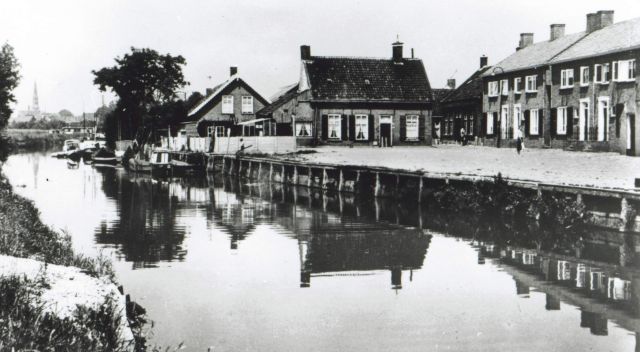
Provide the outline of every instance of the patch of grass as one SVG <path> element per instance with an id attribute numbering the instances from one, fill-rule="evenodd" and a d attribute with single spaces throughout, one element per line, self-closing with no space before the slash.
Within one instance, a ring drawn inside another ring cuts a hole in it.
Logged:
<path id="1" fill-rule="evenodd" d="M 84 307 L 79 307 L 73 317 L 61 319 L 54 315 L 46 312 L 39 299 L 43 288 L 40 279 L 34 282 L 16 276 L 0 277 L 0 335 L 0 350 L 35 351 L 56 351 L 60 350 L 87 351 L 124 351 L 129 349 L 119 339 L 120 334 L 118 322 L 120 318 L 111 299 L 107 298 L 98 311 Z"/>

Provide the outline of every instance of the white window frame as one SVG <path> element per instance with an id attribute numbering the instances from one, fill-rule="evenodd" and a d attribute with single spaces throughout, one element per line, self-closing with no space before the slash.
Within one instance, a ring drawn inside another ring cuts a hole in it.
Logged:
<path id="1" fill-rule="evenodd" d="M 609 82 L 607 79 L 607 75 L 609 72 L 609 63 L 604 63 L 606 64 L 595 64 L 594 67 L 594 83 L 603 84 L 608 84 Z M 598 74 L 598 71 L 600 71 L 600 74 Z"/>
<path id="2" fill-rule="evenodd" d="M 496 117 L 497 113 L 498 112 L 491 112 L 487 114 L 486 130 L 486 134 L 489 135 L 493 135 L 494 133 L 494 121 Z"/>
<path id="3" fill-rule="evenodd" d="M 521 84 L 522 79 L 521 77 L 517 77 L 515 78 L 514 79 L 514 94 L 520 94 L 521 92 L 521 90 L 519 88 L 520 82 Z"/>
<path id="4" fill-rule="evenodd" d="M 562 89 L 569 88 L 573 88 L 574 84 L 574 69 L 564 69 L 562 70 L 561 71 L 561 83 L 560 88 Z"/>
<path id="5" fill-rule="evenodd" d="M 530 93 L 537 92 L 537 75 L 530 75 L 525 78 L 526 79 L 525 92 Z"/>
<path id="6" fill-rule="evenodd" d="M 532 135 L 538 136 L 539 134 L 539 109 L 531 109 L 529 115 L 529 134 Z"/>
<path id="7" fill-rule="evenodd" d="M 405 115 L 405 136 L 407 141 L 415 141 L 419 140 L 419 115 Z M 410 133 L 411 130 L 411 135 Z"/>
<path id="8" fill-rule="evenodd" d="M 245 114 L 253 114 L 254 110 L 254 100 L 253 96 L 242 96 L 241 98 L 242 100 L 241 105 L 242 113 Z"/>
<path id="9" fill-rule="evenodd" d="M 614 69 L 613 80 L 619 82 L 631 82 L 635 81 L 635 59 L 626 60 L 614 61 L 613 64 Z"/>
<path id="10" fill-rule="evenodd" d="M 355 127 L 355 141 L 366 141 L 370 139 L 369 132 L 369 116 L 362 114 L 357 114 L 354 119 Z"/>
<path id="11" fill-rule="evenodd" d="M 559 135 L 567 135 L 568 109 L 571 107 L 561 107 L 557 108 L 556 125 L 556 134 Z"/>
<path id="12" fill-rule="evenodd" d="M 215 129 L 216 126 L 207 126 L 207 137 L 211 137 L 214 133 Z"/>
<path id="13" fill-rule="evenodd" d="M 225 135 L 225 126 L 215 126 L 215 137 L 224 137 Z"/>
<path id="14" fill-rule="evenodd" d="M 500 80 L 500 94 L 504 96 L 508 95 L 509 89 L 509 80 L 507 79 L 502 79 L 504 80 Z"/>
<path id="15" fill-rule="evenodd" d="M 490 81 L 492 82 L 488 82 L 488 96 L 491 97 L 497 97 L 499 94 L 499 89 L 498 82 L 496 81 Z"/>
<path id="16" fill-rule="evenodd" d="M 605 141 L 609 140 L 608 131 L 609 120 L 611 119 L 610 108 L 610 98 L 607 96 L 602 96 L 597 99 L 596 123 L 597 129 L 597 141 Z M 603 110 L 606 115 L 602 116 Z M 604 104 L 604 109 L 602 108 Z"/>
<path id="17" fill-rule="evenodd" d="M 233 114 L 234 112 L 234 97 L 231 95 L 223 95 L 222 97 L 221 110 L 223 114 Z"/>
<path id="18" fill-rule="evenodd" d="M 339 114 L 329 114 L 327 118 L 327 135 L 328 133 L 327 139 L 340 140 L 342 139 L 342 134 L 341 136 L 342 128 L 342 116 Z M 332 125 L 337 125 L 337 129 L 335 129 L 336 134 L 333 136 L 331 135 L 332 129 Z"/>
<path id="19" fill-rule="evenodd" d="M 590 67 L 588 66 L 581 66 L 580 69 L 580 85 L 583 86 L 588 86 L 590 81 Z"/>
<path id="20" fill-rule="evenodd" d="M 515 104 L 513 105 L 512 126 L 513 138 L 514 140 L 518 138 L 520 133 L 520 125 L 522 117 L 522 109 L 520 104 Z"/>
<path id="21" fill-rule="evenodd" d="M 299 138 L 312 138 L 313 136 L 313 131 L 312 129 L 313 127 L 311 122 L 300 122 L 296 121 L 295 124 L 295 136 Z M 301 133 L 305 128 L 308 134 L 309 135 L 301 135 Z"/>
<path id="22" fill-rule="evenodd" d="M 589 139 L 589 133 L 588 133 L 590 121 L 591 110 L 590 98 L 584 98 L 579 100 L 579 112 L 578 110 L 579 118 L 579 123 L 578 121 L 579 129 L 578 140 L 584 141 Z M 586 114 L 584 113 L 586 109 Z"/>

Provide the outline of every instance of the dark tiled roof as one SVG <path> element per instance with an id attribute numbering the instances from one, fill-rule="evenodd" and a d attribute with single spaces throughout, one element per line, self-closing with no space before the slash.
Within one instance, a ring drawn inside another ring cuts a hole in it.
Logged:
<path id="1" fill-rule="evenodd" d="M 267 105 L 256 113 L 256 116 L 262 117 L 270 117 L 274 111 L 289 101 L 293 98 L 298 94 L 298 83 L 288 87 L 287 91 L 281 92 L 282 94 L 274 98 L 273 102 L 271 104 Z"/>
<path id="2" fill-rule="evenodd" d="M 334 57 L 314 57 L 304 63 L 311 87 L 313 100 L 322 101 L 339 101 L 344 102 L 353 101 L 398 102 L 431 102 L 431 89 L 423 63 L 418 59 L 403 59 L 401 64 L 396 64 L 390 59 L 352 58 Z"/>
<path id="3" fill-rule="evenodd" d="M 445 104 L 449 102 L 468 100 L 477 99 L 482 99 L 483 91 L 483 87 L 482 74 L 491 68 L 491 66 L 485 66 L 479 69 L 457 88 L 445 97 L 441 102 Z"/>
<path id="4" fill-rule="evenodd" d="M 442 102 L 449 94 L 453 92 L 453 90 L 448 88 L 434 88 L 433 90 L 432 88 L 433 100 L 433 113 L 432 111 L 433 116 L 438 116 L 442 114 L 442 111 L 441 106 Z"/>

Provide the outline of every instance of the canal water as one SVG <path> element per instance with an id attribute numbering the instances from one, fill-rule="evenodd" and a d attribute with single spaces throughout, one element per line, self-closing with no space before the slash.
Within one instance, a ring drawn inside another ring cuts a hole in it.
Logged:
<path id="1" fill-rule="evenodd" d="M 457 234 L 432 230 L 439 221 L 412 206 L 377 201 L 359 202 L 347 196 L 328 196 L 302 188 L 284 188 L 279 185 L 239 184 L 227 179 L 156 180 L 146 176 L 136 176 L 116 168 L 97 168 L 82 164 L 76 169 L 43 153 L 12 155 L 2 169 L 17 192 L 34 201 L 46 223 L 71 235 L 77 251 L 91 255 L 103 254 L 113 259 L 118 279 L 133 298 L 145 307 L 154 324 L 150 341 L 161 346 L 176 346 L 182 342 L 191 351 L 281 351 L 638 351 L 637 339 L 640 323 L 636 316 L 640 292 L 637 268 L 619 265 L 625 242 L 605 239 L 574 255 L 549 253 L 470 238 Z"/>

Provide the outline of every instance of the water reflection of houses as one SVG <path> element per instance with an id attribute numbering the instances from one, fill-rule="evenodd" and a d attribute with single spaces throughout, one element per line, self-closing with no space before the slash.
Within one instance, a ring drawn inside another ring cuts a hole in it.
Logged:
<path id="1" fill-rule="evenodd" d="M 403 271 L 408 271 L 411 279 L 412 270 L 421 268 L 432 236 L 418 228 L 410 228 L 384 222 L 358 221 L 356 208 L 347 211 L 352 203 L 340 198 L 315 197 L 304 190 L 300 196 L 295 188 L 285 188 L 280 185 L 254 185 L 247 187 L 239 187 L 237 183 L 227 182 L 223 193 L 216 193 L 216 205 L 213 216 L 217 225 L 224 227 L 232 238 L 232 248 L 238 248 L 234 242 L 244 239 L 257 223 L 266 222 L 282 227 L 298 241 L 300 259 L 301 287 L 310 287 L 312 277 L 355 276 L 370 275 L 377 271 L 389 271 L 392 289 L 402 289 Z"/>
<path id="2" fill-rule="evenodd" d="M 186 250 L 182 245 L 186 231 L 185 227 L 178 222 L 180 212 L 192 210 L 192 204 L 179 201 L 170 183 L 157 181 L 147 177 L 130 177 L 126 174 L 114 169 L 101 169 L 102 185 L 105 195 L 117 202 L 118 216 L 116 221 L 102 223 L 95 233 L 97 243 L 116 247 L 119 254 L 127 261 L 133 262 L 134 267 L 155 267 L 158 262 L 182 260 L 186 257 Z"/>
<path id="3" fill-rule="evenodd" d="M 532 288 L 546 294 L 545 310 L 561 310 L 561 301 L 581 308 L 580 326 L 589 329 L 593 335 L 608 335 L 607 321 L 611 320 L 628 330 L 640 333 L 640 320 L 637 316 L 640 312 L 640 289 L 638 280 L 639 270 L 574 257 L 531 250 L 491 244 L 478 245 L 479 257 L 494 259 L 516 282 L 516 292 L 519 294 Z"/>

